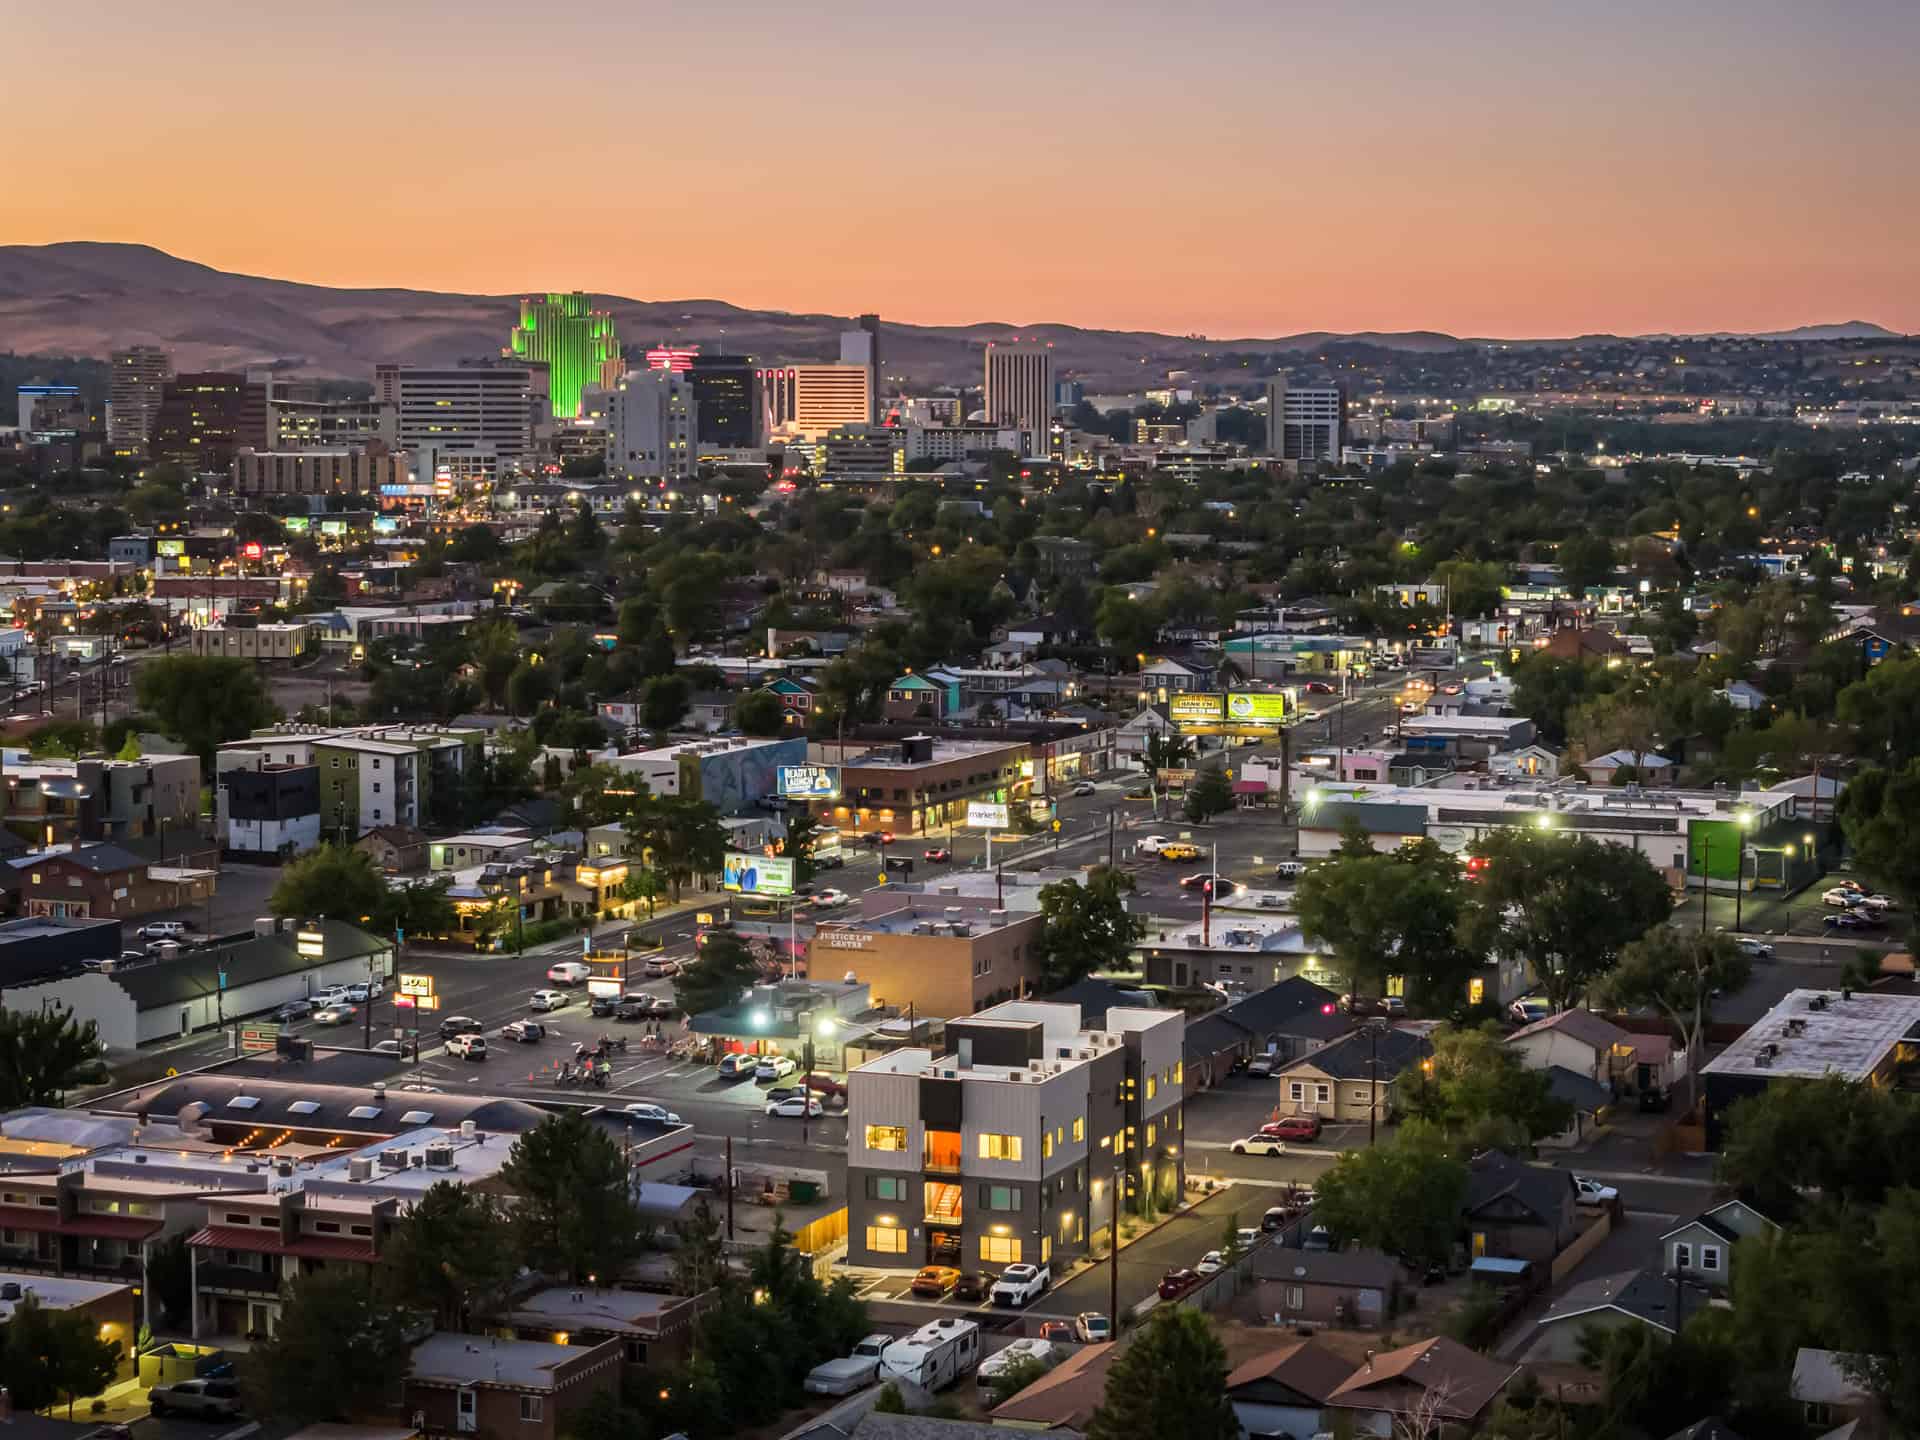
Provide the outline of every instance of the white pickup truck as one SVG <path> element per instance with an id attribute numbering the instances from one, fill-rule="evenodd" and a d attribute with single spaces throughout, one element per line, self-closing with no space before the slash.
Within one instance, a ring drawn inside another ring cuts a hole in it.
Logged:
<path id="1" fill-rule="evenodd" d="M 1050 1267 L 1027 1264 L 1012 1264 L 1005 1269 L 990 1290 L 990 1299 L 995 1306 L 1022 1308 L 1044 1293 L 1051 1281 Z"/>

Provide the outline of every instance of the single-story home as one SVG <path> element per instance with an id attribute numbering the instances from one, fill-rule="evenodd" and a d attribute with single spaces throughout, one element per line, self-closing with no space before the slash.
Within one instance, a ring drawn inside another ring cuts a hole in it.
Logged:
<path id="1" fill-rule="evenodd" d="M 1473 1429 L 1520 1367 L 1489 1359 L 1446 1337 L 1435 1337 L 1371 1357 L 1329 1396 L 1328 1410 L 1351 1412 L 1357 1429 L 1383 1436 L 1398 1433 L 1398 1423 L 1418 1413 Z"/>
<path id="2" fill-rule="evenodd" d="M 1498 1151 L 1485 1151 L 1470 1160 L 1467 1197 L 1463 1207 L 1463 1224 L 1469 1236 L 1472 1257 L 1491 1256 L 1548 1262 L 1579 1234 L 1577 1194 L 1572 1173 L 1525 1165 Z"/>
<path id="3" fill-rule="evenodd" d="M 1877 1411 L 1873 1395 L 1857 1371 L 1865 1358 L 1822 1349 L 1802 1348 L 1796 1352 L 1790 1383 L 1790 1396 L 1801 1406 L 1806 1425 L 1815 1429 L 1875 1418 Z"/>
<path id="4" fill-rule="evenodd" d="M 1738 1240 L 1752 1235 L 1776 1233 L 1780 1226 L 1743 1200 L 1731 1199 L 1708 1209 L 1661 1235 L 1664 1274 L 1680 1274 L 1723 1295 L 1731 1288 L 1732 1252 Z"/>
<path id="5" fill-rule="evenodd" d="M 1352 1363 L 1319 1340 L 1301 1339 L 1252 1358 L 1228 1373 L 1227 1394 L 1247 1440 L 1280 1440 L 1281 1436 L 1300 1440 L 1321 1432 L 1322 1411 L 1329 1397 L 1352 1373 Z"/>
<path id="6" fill-rule="evenodd" d="M 1566 1128 L 1557 1135 L 1542 1138 L 1538 1143 L 1542 1146 L 1560 1148 L 1577 1145 L 1602 1123 L 1601 1117 L 1612 1104 L 1614 1098 L 1610 1090 L 1584 1075 L 1558 1065 L 1547 1067 L 1548 1089 L 1553 1098 L 1568 1104 L 1572 1110 L 1572 1118 Z"/>
<path id="7" fill-rule="evenodd" d="M 1258 1249 L 1251 1263 L 1260 1314 L 1276 1326 L 1354 1329 L 1377 1329 L 1391 1317 L 1400 1271 L 1399 1263 L 1383 1252 L 1366 1248 L 1314 1251 L 1271 1245 Z"/>
<path id="8" fill-rule="evenodd" d="M 1365 1122 L 1372 1116 L 1385 1123 L 1393 1114 L 1393 1090 L 1400 1077 L 1433 1050 L 1430 1042 L 1423 1033 L 1398 1028 L 1370 1026 L 1352 1032 L 1287 1065 L 1277 1072 L 1280 1083 L 1280 1112 L 1288 1114 L 1312 1114 L 1333 1122 Z"/>
<path id="9" fill-rule="evenodd" d="M 1674 761 L 1656 752 L 1617 749 L 1583 763 L 1580 767 L 1589 782 L 1600 785 L 1612 785 L 1618 773 L 1625 771 L 1637 775 L 1640 784 L 1662 786 L 1671 784 L 1676 768 Z"/>
<path id="10" fill-rule="evenodd" d="M 1553 1302 L 1538 1322 L 1524 1357 L 1531 1363 L 1578 1363 L 1583 1335 L 1590 1325 L 1613 1329 L 1642 1324 L 1670 1339 L 1676 1331 L 1676 1300 L 1674 1285 L 1651 1268 L 1594 1278 L 1575 1285 Z M 1703 1308 L 1707 1301 L 1703 1295 L 1694 1302 Z"/>
<path id="11" fill-rule="evenodd" d="M 1624 1089 L 1638 1038 L 1591 1011 L 1573 1008 L 1525 1025 L 1507 1038 L 1506 1044 L 1518 1054 L 1525 1069 L 1544 1070 L 1557 1066 L 1582 1076 L 1616 1094 Z"/>

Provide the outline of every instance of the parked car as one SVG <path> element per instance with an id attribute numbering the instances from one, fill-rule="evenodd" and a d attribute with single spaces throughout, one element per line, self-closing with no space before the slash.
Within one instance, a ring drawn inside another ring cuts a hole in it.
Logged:
<path id="1" fill-rule="evenodd" d="M 960 1273 L 956 1268 L 930 1265 L 918 1270 L 909 1288 L 914 1295 L 926 1298 L 943 1298 L 954 1289 L 960 1279 Z"/>
<path id="2" fill-rule="evenodd" d="M 308 997 L 311 1004 L 314 1008 L 343 1005 L 351 1003 L 346 987 L 337 985 L 323 987 Z"/>
<path id="3" fill-rule="evenodd" d="M 138 928 L 135 933 L 138 938 L 149 940 L 180 940 L 187 936 L 191 929 L 190 923 L 181 920 L 151 922 Z"/>
<path id="4" fill-rule="evenodd" d="M 1051 1281 L 1050 1266 L 1018 1263 L 1007 1266 L 991 1289 L 990 1297 L 994 1305 L 1002 1307 L 1022 1308 L 1045 1292 Z"/>
<path id="5" fill-rule="evenodd" d="M 488 1050 L 487 1043 L 484 1037 L 478 1034 L 463 1034 L 454 1036 L 446 1042 L 445 1049 L 448 1056 L 474 1061 L 483 1061 L 487 1058 Z"/>
<path id="6" fill-rule="evenodd" d="M 1265 1238 L 1265 1232 L 1258 1228 L 1252 1227 L 1241 1227 L 1236 1230 L 1236 1243 L 1242 1251 L 1251 1249 L 1262 1243 Z"/>
<path id="7" fill-rule="evenodd" d="M 979 1272 L 964 1272 L 954 1287 L 954 1295 L 956 1299 L 976 1302 L 986 1300 L 993 1285 L 995 1277 Z"/>
<path id="8" fill-rule="evenodd" d="M 1272 1052 L 1263 1052 L 1249 1060 L 1246 1067 L 1248 1074 L 1257 1077 L 1271 1076 L 1284 1062 L 1282 1057 Z"/>
<path id="9" fill-rule="evenodd" d="M 545 1037 L 546 1029 L 543 1023 L 529 1019 L 520 1019 L 508 1023 L 501 1028 L 502 1037 L 520 1043 L 536 1043 Z"/>
<path id="10" fill-rule="evenodd" d="M 1319 1116 L 1311 1115 L 1292 1115 L 1270 1122 L 1261 1127 L 1259 1133 L 1275 1139 L 1311 1142 L 1320 1138 L 1323 1124 Z"/>
<path id="11" fill-rule="evenodd" d="M 923 860 L 930 863 L 949 863 L 952 859 L 952 851 L 946 847 L 932 847 L 923 851 Z"/>
<path id="12" fill-rule="evenodd" d="M 569 1002 L 565 992 L 555 989 L 541 989 L 532 993 L 529 1002 L 529 1007 L 536 1012 L 548 1012 L 562 1008 Z"/>
<path id="13" fill-rule="evenodd" d="M 407 1047 L 404 1042 L 389 1038 L 374 1043 L 371 1050 L 377 1054 L 399 1057 L 404 1057 L 407 1053 Z"/>
<path id="14" fill-rule="evenodd" d="M 1104 1343 L 1112 1339 L 1112 1327 L 1110 1319 L 1106 1315 L 1095 1312 L 1082 1312 L 1074 1319 L 1074 1333 L 1079 1340 L 1086 1343 Z"/>
<path id="15" fill-rule="evenodd" d="M 623 1107 L 622 1113 L 628 1117 L 665 1124 L 682 1124 L 681 1116 L 654 1102 L 634 1102 Z"/>
<path id="16" fill-rule="evenodd" d="M 355 1007 L 344 1003 L 336 1003 L 324 1006 L 314 1011 L 312 1017 L 314 1022 L 321 1025 L 336 1026 L 350 1024 L 356 1017 L 358 1012 Z"/>
<path id="17" fill-rule="evenodd" d="M 761 1056 L 755 1067 L 754 1078 L 758 1081 L 777 1081 L 797 1072 L 798 1066 L 791 1058 L 780 1055 Z"/>
<path id="18" fill-rule="evenodd" d="M 200 1379 L 196 1378 L 153 1387 L 148 1395 L 151 1414 L 156 1417 L 174 1414 L 206 1419 L 234 1419 L 241 1416 L 243 1408 L 239 1387 L 235 1381 L 220 1378 Z"/>
<path id="19" fill-rule="evenodd" d="M 465 1015 L 454 1015 L 443 1019 L 438 1026 L 438 1033 L 442 1039 L 450 1039 L 461 1034 L 476 1034 L 481 1032 L 483 1028 L 480 1022 L 473 1017 Z"/>
<path id="20" fill-rule="evenodd" d="M 723 1055 L 716 1067 L 716 1072 L 719 1078 L 728 1079 L 744 1079 L 753 1075 L 758 1062 L 758 1057 L 738 1052 Z"/>
<path id="21" fill-rule="evenodd" d="M 870 1385 L 877 1376 L 881 1353 L 894 1337 L 877 1334 L 867 1337 L 858 1343 L 849 1357 L 824 1362 L 810 1371 L 803 1383 L 803 1389 L 809 1393 L 833 1396 L 849 1395 Z"/>
<path id="22" fill-rule="evenodd" d="M 1202 1277 L 1191 1268 L 1177 1267 L 1167 1270 L 1157 1288 L 1157 1293 L 1162 1300 L 1173 1300 L 1201 1282 Z"/>
<path id="23" fill-rule="evenodd" d="M 367 1003 L 380 997 L 384 992 L 383 983 L 376 978 L 368 981 L 354 982 L 346 987 L 347 998 L 354 1003 Z"/>
<path id="24" fill-rule="evenodd" d="M 301 1020 L 310 1016 L 313 1009 L 312 1001 L 304 999 L 296 999 L 284 1003 L 272 1012 L 272 1019 L 276 1022 L 284 1023 Z"/>
<path id="25" fill-rule="evenodd" d="M 1617 1188 L 1605 1185 L 1594 1179 L 1576 1176 L 1574 1180 L 1578 1203 L 1585 1205 L 1610 1205 L 1618 1201 L 1619 1196 Z"/>
<path id="26" fill-rule="evenodd" d="M 1236 1139 L 1229 1144 L 1232 1153 L 1273 1157 L 1284 1155 L 1288 1147 L 1283 1140 L 1259 1133 L 1249 1136 Z"/>
<path id="27" fill-rule="evenodd" d="M 546 977 L 552 984 L 572 986 L 584 983 L 591 973 L 591 967 L 580 961 L 563 961 L 555 964 L 547 970 Z"/>
<path id="28" fill-rule="evenodd" d="M 1078 781 L 1071 787 L 1070 794 L 1075 797 L 1088 797 L 1096 794 L 1096 787 L 1090 781 Z"/>
<path id="29" fill-rule="evenodd" d="M 817 1118 L 823 1115 L 824 1109 L 819 1099 L 810 1095 L 800 1094 L 777 1100 L 769 1100 L 764 1108 L 766 1115 L 789 1118 Z"/>
<path id="30" fill-rule="evenodd" d="M 1231 893 L 1239 888 L 1237 883 L 1222 875 L 1212 872 L 1196 872 L 1180 878 L 1179 885 L 1181 889 L 1196 889 L 1206 894 L 1218 896 Z"/>
<path id="31" fill-rule="evenodd" d="M 652 957 L 645 962 L 644 973 L 648 978 L 670 978 L 678 975 L 681 968 L 679 961 L 664 957 Z"/>
<path id="32" fill-rule="evenodd" d="M 1226 1265 L 1225 1253 L 1217 1249 L 1206 1253 L 1194 1267 L 1195 1273 L 1204 1278 L 1220 1272 Z"/>
<path id="33" fill-rule="evenodd" d="M 1848 911 L 1837 914 L 1826 916 L 1823 923 L 1828 929 L 1848 931 L 1869 931 L 1882 928 L 1882 922 L 1862 912 L 1856 911 Z"/>
<path id="34" fill-rule="evenodd" d="M 616 996 L 592 996 L 588 1003 L 588 1013 L 591 1018 L 612 1018 L 621 1005 L 621 999 Z"/>
<path id="35" fill-rule="evenodd" d="M 1044 1321 L 1039 1328 L 1039 1338 L 1054 1343 L 1066 1343 L 1077 1339 L 1073 1323 L 1065 1321 Z"/>
<path id="36" fill-rule="evenodd" d="M 811 900 L 814 908 L 823 909 L 836 908 L 849 903 L 850 897 L 846 892 L 829 887 L 815 893 Z"/>
<path id="37" fill-rule="evenodd" d="M 803 1077 L 802 1085 L 809 1091 L 828 1096 L 843 1098 L 848 1094 L 845 1083 L 829 1075 L 816 1072 Z"/>

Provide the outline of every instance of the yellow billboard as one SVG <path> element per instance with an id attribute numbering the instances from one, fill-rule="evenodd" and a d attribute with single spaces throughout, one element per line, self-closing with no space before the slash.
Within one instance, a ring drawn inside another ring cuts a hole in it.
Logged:
<path id="1" fill-rule="evenodd" d="M 1187 693 L 1170 696 L 1168 702 L 1170 719 L 1176 724 L 1217 724 L 1222 721 L 1224 712 L 1223 704 L 1224 698 L 1221 694 L 1197 694 Z"/>
<path id="2" fill-rule="evenodd" d="M 1229 692 L 1226 697 L 1226 712 L 1229 723 L 1262 723 L 1281 724 L 1287 717 L 1287 696 L 1281 692 Z"/>

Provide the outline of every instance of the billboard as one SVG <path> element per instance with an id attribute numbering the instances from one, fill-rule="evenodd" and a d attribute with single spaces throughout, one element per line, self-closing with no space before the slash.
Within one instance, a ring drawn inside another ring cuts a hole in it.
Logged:
<path id="1" fill-rule="evenodd" d="M 1224 712 L 1224 697 L 1219 694 L 1177 694 L 1169 697 L 1168 704 L 1170 718 L 1176 724 L 1216 724 L 1222 721 Z"/>
<path id="2" fill-rule="evenodd" d="M 1287 712 L 1286 695 L 1280 692 L 1229 692 L 1226 697 L 1226 710 L 1229 721 L 1240 723 L 1266 723 L 1279 724 L 1285 720 Z"/>
<path id="3" fill-rule="evenodd" d="M 783 797 L 811 799 L 838 799 L 841 795 L 841 766 L 803 764 L 777 766 L 777 794 Z"/>
<path id="4" fill-rule="evenodd" d="M 154 548 L 157 555 L 177 557 L 185 554 L 185 541 L 178 539 L 162 539 L 156 541 Z"/>
<path id="5" fill-rule="evenodd" d="M 972 801 L 967 804 L 966 823 L 969 827 L 989 829 L 1006 829 L 1010 823 L 1007 804 L 1002 803 Z"/>
<path id="6" fill-rule="evenodd" d="M 728 852 L 723 861 L 722 889 L 743 894 L 775 896 L 791 896 L 794 892 L 794 861 L 790 858 L 774 858 L 741 852 Z"/>

